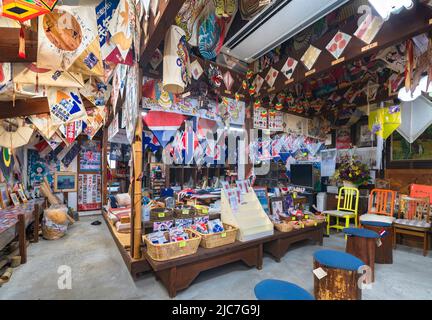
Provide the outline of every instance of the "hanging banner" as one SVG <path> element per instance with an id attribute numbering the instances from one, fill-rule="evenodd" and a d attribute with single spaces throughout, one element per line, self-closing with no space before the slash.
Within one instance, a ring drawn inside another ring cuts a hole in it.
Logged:
<path id="1" fill-rule="evenodd" d="M 46 114 L 41 114 L 39 115 L 33 115 L 29 117 L 30 120 L 39 132 L 44 138 L 49 139 L 53 136 L 59 127 L 59 125 L 54 125 L 50 115 Z"/>
<path id="2" fill-rule="evenodd" d="M 100 81 L 90 78 L 85 84 L 83 88 L 79 90 L 80 94 L 90 101 L 94 106 L 98 107 L 105 106 L 108 102 L 111 92 L 112 88 L 110 84 L 106 84 Z"/>
<path id="3" fill-rule="evenodd" d="M 110 34 L 110 43 L 114 44 L 119 52 L 122 59 L 125 60 L 128 53 L 131 48 L 133 40 L 134 26 L 134 19 L 130 19 L 133 15 L 132 11 L 130 7 L 129 0 L 120 0 L 120 1 L 116 9 L 113 13 L 108 25 L 108 30 Z"/>
<path id="4" fill-rule="evenodd" d="M 42 68 L 82 73 L 82 74 L 103 76 L 104 72 L 101 55 L 96 18 L 96 14 L 94 8 L 90 6 L 58 6 L 54 10 L 38 19 L 38 42 L 37 67 Z"/>

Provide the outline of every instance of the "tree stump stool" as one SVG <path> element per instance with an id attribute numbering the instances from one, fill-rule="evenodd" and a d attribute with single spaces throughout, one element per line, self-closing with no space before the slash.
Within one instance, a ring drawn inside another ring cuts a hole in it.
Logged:
<path id="1" fill-rule="evenodd" d="M 358 272 L 359 268 L 364 265 L 363 261 L 352 255 L 343 252 L 331 250 L 321 250 L 314 253 L 314 269 L 321 268 L 328 274 L 320 279 L 314 274 L 314 295 L 317 300 L 361 300 L 361 290 L 358 285 L 358 281 L 360 276 Z"/>
<path id="2" fill-rule="evenodd" d="M 259 300 L 314 300 L 314 297 L 308 292 L 302 288 L 292 283 L 284 281 L 271 279 L 267 279 L 262 281 L 256 285 L 254 290 L 256 298 Z"/>
<path id="3" fill-rule="evenodd" d="M 376 232 L 380 235 L 381 245 L 376 247 L 375 254 L 375 263 L 382 264 L 393 264 L 393 239 L 394 235 L 393 228 L 392 224 L 385 223 L 381 222 L 362 222 L 362 226 L 366 229 Z"/>
<path id="4" fill-rule="evenodd" d="M 374 283 L 374 269 L 376 249 L 377 243 L 377 239 L 380 238 L 379 234 L 373 231 L 367 229 L 355 228 L 346 228 L 342 231 L 348 235 L 346 246 L 346 252 L 355 256 L 364 262 L 371 270 L 371 277 L 370 281 Z"/>

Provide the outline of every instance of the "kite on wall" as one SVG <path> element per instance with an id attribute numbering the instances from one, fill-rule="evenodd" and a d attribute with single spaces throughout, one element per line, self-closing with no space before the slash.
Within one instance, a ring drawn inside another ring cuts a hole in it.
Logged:
<path id="1" fill-rule="evenodd" d="M 56 88 L 52 87 L 47 90 L 48 100 L 52 122 L 52 124 L 63 124 L 77 120 L 81 119 L 86 118 L 86 112 L 81 98 L 79 94 L 78 89 L 74 88 Z"/>
<path id="2" fill-rule="evenodd" d="M 54 10 L 38 20 L 38 42 L 37 67 L 58 70 L 76 72 L 88 75 L 104 76 L 104 71 L 98 34 L 97 32 L 96 13 L 93 7 L 85 6 L 59 6 Z"/>

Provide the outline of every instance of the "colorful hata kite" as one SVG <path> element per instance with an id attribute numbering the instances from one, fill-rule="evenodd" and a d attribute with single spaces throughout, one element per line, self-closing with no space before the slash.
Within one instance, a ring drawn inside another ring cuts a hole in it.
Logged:
<path id="1" fill-rule="evenodd" d="M 49 107 L 53 125 L 54 124 L 63 124 L 78 120 L 82 120 L 86 118 L 86 112 L 81 98 L 77 89 L 75 88 L 56 88 L 52 87 L 47 89 Z"/>
<path id="2" fill-rule="evenodd" d="M 178 129 L 183 123 L 185 116 L 175 113 L 168 113 L 160 111 L 149 111 L 147 115 L 143 119 L 145 124 L 152 132 L 156 137 L 162 147 L 165 147 L 175 135 Z"/>
<path id="3" fill-rule="evenodd" d="M 96 13 L 93 7 L 85 6 L 58 6 L 55 10 L 38 19 L 38 42 L 37 65 L 40 68 L 76 72 L 88 75 L 104 76 L 104 70 L 102 60 L 96 20 Z"/>
<path id="4" fill-rule="evenodd" d="M 0 15 L 4 16 L 8 18 L 23 22 L 41 15 L 46 14 L 53 10 L 58 0 L 2 0 L 3 4 L 2 12 Z"/>
<path id="5" fill-rule="evenodd" d="M 400 126 L 401 122 L 401 111 L 394 112 L 388 108 L 380 108 L 370 112 L 368 121 L 369 129 L 371 132 L 380 136 L 384 139 L 386 139 Z"/>
<path id="6" fill-rule="evenodd" d="M 129 0 L 120 0 L 120 1 L 116 9 L 112 14 L 112 18 L 109 23 L 108 28 L 111 37 L 109 41 L 114 44 L 117 48 L 120 54 L 122 59 L 125 60 L 128 53 L 131 48 L 133 40 L 134 26 L 134 19 L 130 19 L 133 15 L 131 10 Z"/>

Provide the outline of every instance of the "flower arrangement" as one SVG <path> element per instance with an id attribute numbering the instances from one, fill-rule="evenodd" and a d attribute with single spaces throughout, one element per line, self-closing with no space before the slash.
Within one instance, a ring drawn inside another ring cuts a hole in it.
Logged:
<path id="1" fill-rule="evenodd" d="M 352 183 L 357 186 L 366 185 L 371 181 L 370 172 L 370 168 L 365 164 L 364 164 L 354 156 L 346 155 L 341 156 L 341 162 L 339 168 L 337 168 L 335 172 L 333 177 L 337 182 L 341 182 L 348 181 Z"/>

